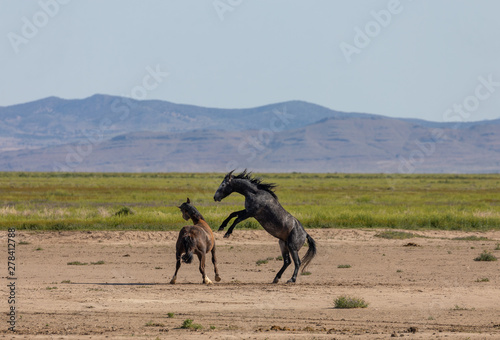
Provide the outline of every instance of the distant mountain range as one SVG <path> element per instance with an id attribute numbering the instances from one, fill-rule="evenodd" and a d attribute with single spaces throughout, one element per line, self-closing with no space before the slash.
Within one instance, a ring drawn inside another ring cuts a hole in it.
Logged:
<path id="1" fill-rule="evenodd" d="M 420 173 L 498 173 L 500 168 L 500 120 L 463 123 L 441 123 L 410 119 L 399 119 L 369 114 L 340 112 L 302 101 L 291 101 L 248 109 L 218 109 L 176 104 L 159 100 L 137 101 L 121 97 L 96 95 L 82 100 L 68 100 L 52 97 L 32 102 L 0 108 L 0 171 L 101 171 L 124 172 L 161 172 L 180 171 L 203 172 L 214 171 L 223 172 L 234 168 L 265 172 L 293 172 Z"/>

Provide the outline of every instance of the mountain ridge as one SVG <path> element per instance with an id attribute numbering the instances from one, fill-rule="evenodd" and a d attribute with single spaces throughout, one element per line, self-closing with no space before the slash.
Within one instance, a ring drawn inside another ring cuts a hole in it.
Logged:
<path id="1" fill-rule="evenodd" d="M 288 172 L 379 172 L 396 173 L 425 172 L 497 172 L 500 167 L 500 119 L 488 121 L 461 123 L 444 123 L 424 121 L 416 119 L 403 119 L 363 113 L 345 113 L 302 101 L 291 101 L 244 109 L 217 109 L 152 100 L 135 101 L 122 97 L 95 95 L 87 98 L 74 100 L 49 97 L 38 101 L 0 108 L 0 127 L 2 146 L 0 150 L 0 170 L 5 171 L 168 171 L 223 171 L 247 167 L 257 171 Z"/>

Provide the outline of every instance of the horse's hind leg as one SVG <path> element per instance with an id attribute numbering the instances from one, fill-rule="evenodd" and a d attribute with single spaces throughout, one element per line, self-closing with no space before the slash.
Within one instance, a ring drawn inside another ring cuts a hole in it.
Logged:
<path id="1" fill-rule="evenodd" d="M 279 243 L 284 263 L 282 267 L 276 275 L 275 279 L 274 279 L 273 283 L 278 283 L 281 278 L 282 275 L 287 268 L 291 263 L 288 247 L 286 245 L 284 241 L 280 240 Z"/>
<path id="2" fill-rule="evenodd" d="M 290 248 L 290 253 L 295 265 L 294 272 L 291 279 L 288 280 L 287 283 L 295 283 L 300 266 L 301 262 L 297 250 L 292 248 L 291 250 Z"/>
<path id="3" fill-rule="evenodd" d="M 199 269 L 201 274 L 202 274 L 204 284 L 212 284 L 212 281 L 206 276 L 205 269 L 205 261 L 206 257 L 204 252 L 200 252 L 198 251 L 197 253 L 200 263 Z"/>
<path id="4" fill-rule="evenodd" d="M 181 254 L 177 252 L 176 255 L 176 268 L 175 273 L 170 282 L 171 284 L 175 284 L 176 282 L 177 274 L 179 269 L 181 265 Z"/>
<path id="5" fill-rule="evenodd" d="M 287 281 L 287 283 L 295 283 L 296 281 L 297 275 L 300 268 L 301 262 L 298 252 L 304 243 L 307 235 L 303 229 L 295 228 L 290 232 L 287 240 L 286 245 L 289 250 L 295 266 L 292 278 Z"/>
<path id="6" fill-rule="evenodd" d="M 214 266 L 215 275 L 215 279 L 217 282 L 221 281 L 218 270 L 216 257 L 215 246 L 212 249 L 212 262 Z"/>

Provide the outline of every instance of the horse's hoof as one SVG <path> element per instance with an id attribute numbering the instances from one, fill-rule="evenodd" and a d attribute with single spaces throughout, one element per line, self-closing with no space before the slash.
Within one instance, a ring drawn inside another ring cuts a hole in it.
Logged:
<path id="1" fill-rule="evenodd" d="M 230 233 L 226 233 L 224 236 L 224 238 L 229 238 L 229 237 L 231 234 Z"/>
<path id="2" fill-rule="evenodd" d="M 224 227 L 222 226 L 220 227 L 219 227 L 218 231 L 223 231 L 224 229 Z"/>
<path id="3" fill-rule="evenodd" d="M 220 282 L 221 281 L 221 277 L 218 275 L 216 275 L 215 280 L 216 282 Z"/>
<path id="4" fill-rule="evenodd" d="M 207 277 L 206 277 L 203 283 L 209 285 L 213 284 L 213 282 Z"/>
<path id="5" fill-rule="evenodd" d="M 294 283 L 295 283 L 295 280 L 293 279 L 289 279 L 287 282 L 287 284 Z"/>
<path id="6" fill-rule="evenodd" d="M 174 280 L 173 278 L 170 282 L 170 284 L 175 284 L 176 282 L 175 278 Z"/>
<path id="7" fill-rule="evenodd" d="M 275 284 L 279 283 L 279 279 L 275 278 L 272 283 Z"/>

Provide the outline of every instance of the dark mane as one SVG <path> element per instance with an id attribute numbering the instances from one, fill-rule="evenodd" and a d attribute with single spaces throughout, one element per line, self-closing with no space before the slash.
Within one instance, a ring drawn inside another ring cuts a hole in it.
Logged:
<path id="1" fill-rule="evenodd" d="M 260 178 L 252 177 L 252 172 L 247 172 L 246 168 L 243 172 L 233 177 L 233 178 L 238 179 L 244 179 L 249 181 L 253 184 L 257 186 L 258 189 L 266 191 L 272 195 L 275 199 L 278 199 L 277 195 L 274 193 L 273 189 L 276 188 L 276 184 L 272 183 L 263 183 L 261 179 Z"/>
<path id="2" fill-rule="evenodd" d="M 189 215 L 190 216 L 193 218 L 200 220 L 205 220 L 201 213 L 192 205 L 187 203 L 183 203 L 180 208 L 183 209 L 185 209 Z"/>

